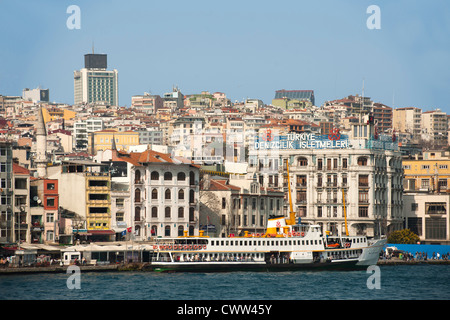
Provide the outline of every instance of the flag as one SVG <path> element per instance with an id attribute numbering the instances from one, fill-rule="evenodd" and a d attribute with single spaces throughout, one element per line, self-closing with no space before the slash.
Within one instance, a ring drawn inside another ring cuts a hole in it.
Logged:
<path id="1" fill-rule="evenodd" d="M 132 232 L 132 227 L 129 227 L 129 229 L 128 227 L 126 231 L 130 233 Z"/>
<path id="2" fill-rule="evenodd" d="M 121 236 L 125 236 L 127 232 L 127 230 L 123 230 L 121 233 Z"/>

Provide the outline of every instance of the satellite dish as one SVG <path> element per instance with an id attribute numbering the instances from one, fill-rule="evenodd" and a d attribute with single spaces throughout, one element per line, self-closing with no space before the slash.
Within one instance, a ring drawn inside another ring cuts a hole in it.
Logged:
<path id="1" fill-rule="evenodd" d="M 37 201 L 39 199 L 38 196 L 34 196 L 33 199 L 35 201 Z"/>

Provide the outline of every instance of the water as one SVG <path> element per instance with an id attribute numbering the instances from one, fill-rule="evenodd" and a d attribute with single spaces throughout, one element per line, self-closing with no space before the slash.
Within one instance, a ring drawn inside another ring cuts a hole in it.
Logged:
<path id="1" fill-rule="evenodd" d="M 69 274 L 50 274 L 6 275 L 0 276 L 0 300 L 446 300 L 450 299 L 450 265 L 400 265 L 398 266 L 380 266 L 380 289 L 368 289 L 367 280 L 372 274 L 365 271 L 307 271 L 272 273 L 241 272 L 225 273 L 170 273 L 130 272 L 80 273 L 80 289 L 69 289 L 67 285 Z"/>

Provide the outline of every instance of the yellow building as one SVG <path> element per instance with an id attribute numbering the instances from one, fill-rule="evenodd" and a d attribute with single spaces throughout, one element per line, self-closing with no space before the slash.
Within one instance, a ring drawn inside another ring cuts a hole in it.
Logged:
<path id="1" fill-rule="evenodd" d="M 139 145 L 139 133 L 132 131 L 119 131 L 115 129 L 108 129 L 106 130 L 98 131 L 90 133 L 89 134 L 88 144 L 89 148 L 88 149 L 92 154 L 96 154 L 98 150 L 102 150 L 112 149 L 113 140 L 115 144 L 117 150 L 122 150 L 129 151 L 129 146 Z"/>
<path id="2" fill-rule="evenodd" d="M 45 123 L 59 119 L 70 120 L 75 118 L 76 116 L 76 112 L 66 109 L 59 108 L 53 107 L 50 107 L 46 108 L 42 108 L 43 117 Z"/>
<path id="3" fill-rule="evenodd" d="M 445 193 L 450 188 L 449 184 L 450 174 L 450 157 L 440 151 L 429 151 L 424 153 L 421 158 L 417 157 L 413 159 L 403 159 L 404 179 L 404 190 L 407 192 L 420 191 L 440 193 Z"/>

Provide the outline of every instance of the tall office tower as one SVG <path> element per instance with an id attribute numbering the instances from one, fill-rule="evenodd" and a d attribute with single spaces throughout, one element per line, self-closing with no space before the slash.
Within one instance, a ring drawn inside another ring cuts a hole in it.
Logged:
<path id="1" fill-rule="evenodd" d="M 101 102 L 111 105 L 118 106 L 118 72 L 116 69 L 112 70 L 107 70 L 107 54 L 93 54 L 85 54 L 85 67 L 80 70 L 74 71 L 74 104 Z"/>

